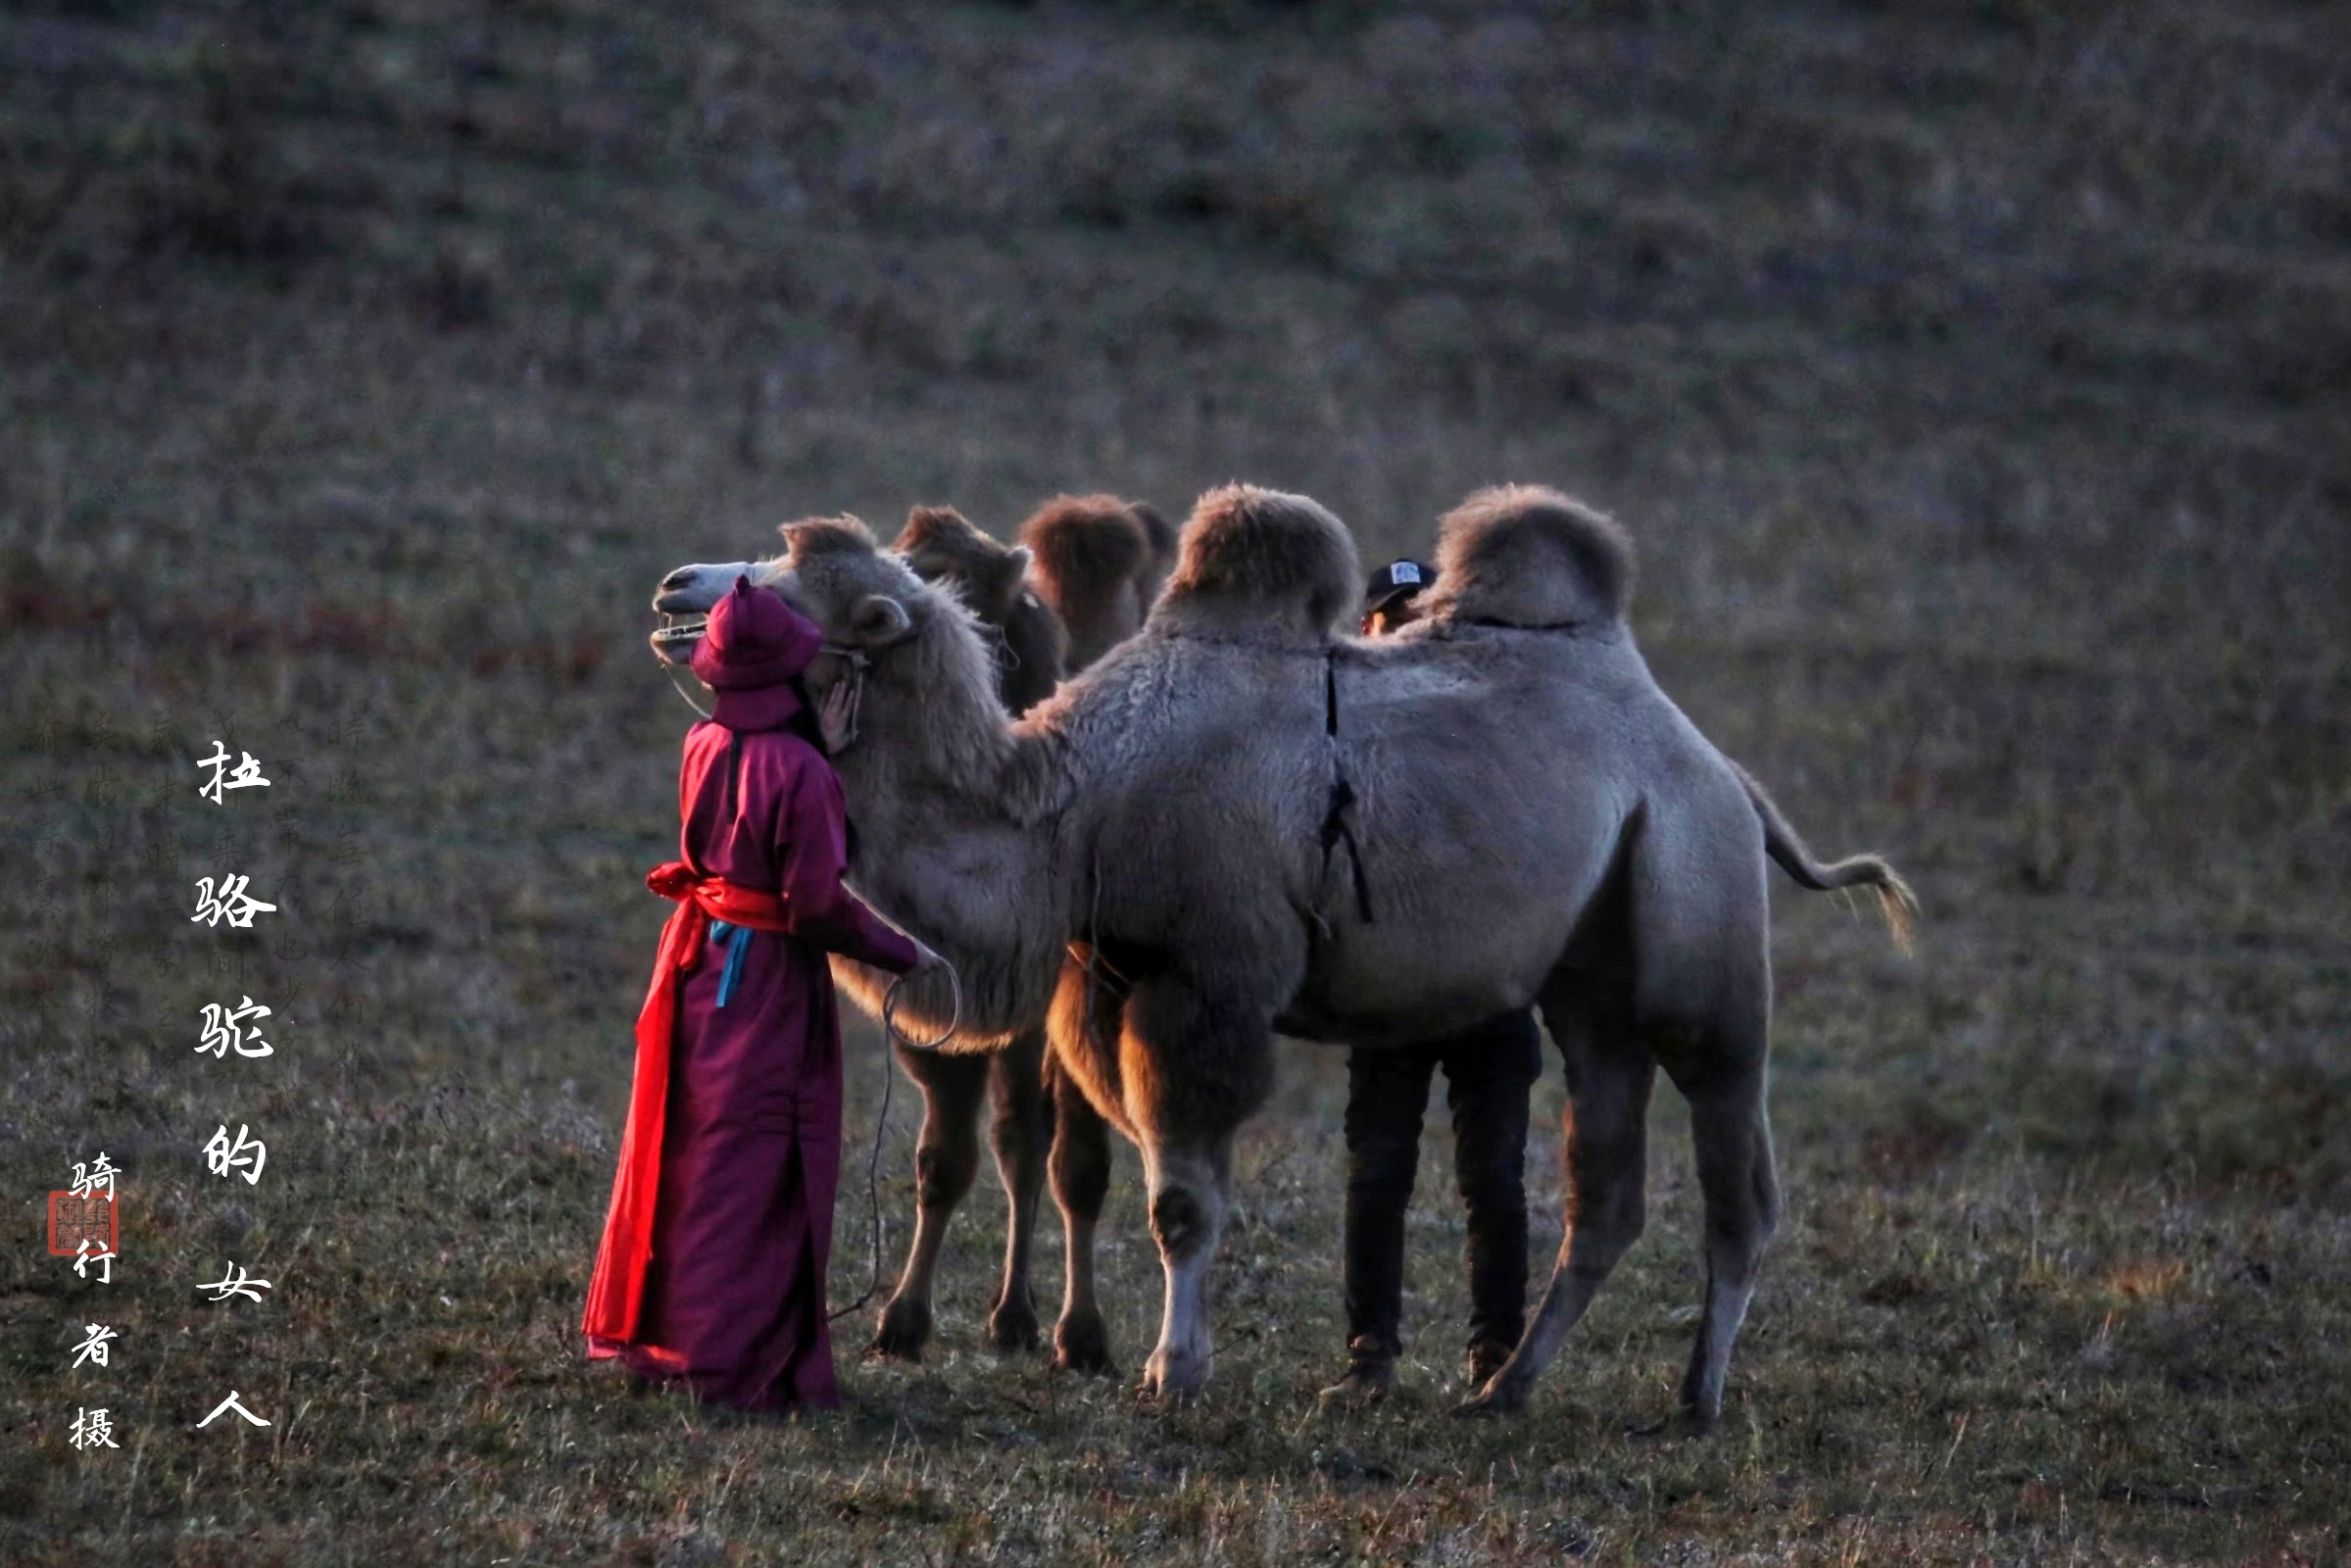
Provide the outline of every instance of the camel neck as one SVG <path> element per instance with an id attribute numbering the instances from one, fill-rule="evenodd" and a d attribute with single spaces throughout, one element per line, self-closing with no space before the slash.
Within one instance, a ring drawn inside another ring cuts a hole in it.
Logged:
<path id="1" fill-rule="evenodd" d="M 1043 1015 L 1068 927 L 1052 857 L 1060 752 L 1056 736 L 1037 725 L 1011 725 L 985 684 L 973 699 L 970 680 L 936 680 L 936 662 L 882 656 L 868 677 L 857 741 L 836 760 L 850 811 L 859 827 L 861 845 L 850 880 L 878 909 L 949 957 L 964 982 L 963 1038 L 974 1043 L 1014 1034 Z M 879 1005 L 861 987 L 887 981 L 877 974 L 843 976 L 862 1005 Z M 943 1026 L 945 1020 L 910 1014 L 906 1021 L 923 1032 Z"/>

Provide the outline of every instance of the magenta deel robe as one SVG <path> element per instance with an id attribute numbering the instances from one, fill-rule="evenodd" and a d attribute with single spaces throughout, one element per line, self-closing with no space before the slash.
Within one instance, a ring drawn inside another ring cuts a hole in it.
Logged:
<path id="1" fill-rule="evenodd" d="M 785 727 L 740 733 L 708 721 L 689 731 L 680 773 L 681 855 L 699 873 L 783 896 L 791 934 L 752 931 L 725 1007 L 716 1005 L 733 937 L 713 935 L 680 988 L 654 1230 L 639 1341 L 620 1349 L 626 1365 L 648 1378 L 684 1378 L 701 1397 L 752 1409 L 839 1406 L 826 1324 L 825 1292 L 844 1108 L 838 1013 L 827 950 L 899 973 L 912 965 L 916 949 L 840 885 L 846 865 L 846 818 L 840 783 L 826 759 Z M 739 777 L 728 787 L 728 753 L 739 749 Z"/>

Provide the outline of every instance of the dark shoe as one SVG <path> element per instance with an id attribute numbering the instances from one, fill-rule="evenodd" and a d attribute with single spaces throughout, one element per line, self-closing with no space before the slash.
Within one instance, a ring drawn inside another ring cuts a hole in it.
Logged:
<path id="1" fill-rule="evenodd" d="M 1393 1360 L 1389 1358 L 1356 1356 L 1340 1381 L 1321 1392 L 1320 1402 L 1325 1405 L 1350 1409 L 1364 1408 L 1377 1403 L 1396 1388 L 1396 1382 Z"/>

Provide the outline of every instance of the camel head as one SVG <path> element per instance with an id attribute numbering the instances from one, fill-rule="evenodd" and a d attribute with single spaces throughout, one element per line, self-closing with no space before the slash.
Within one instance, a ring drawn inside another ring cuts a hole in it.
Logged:
<path id="1" fill-rule="evenodd" d="M 992 756 L 1008 722 L 997 698 L 997 662 L 985 623 L 955 581 L 927 581 L 903 554 L 882 547 L 862 520 L 846 515 L 785 523 L 786 554 L 755 578 L 819 626 L 832 659 L 820 658 L 807 678 L 817 698 L 853 672 L 866 684 L 860 707 L 866 731 L 889 731 L 887 739 L 907 741 L 959 779 L 981 772 L 984 756 Z M 862 743 L 848 754 L 847 765 L 854 769 L 873 752 L 872 744 Z"/>
<path id="2" fill-rule="evenodd" d="M 866 526 L 854 516 L 785 523 L 786 555 L 766 561 L 687 564 L 664 576 L 652 604 L 665 621 L 650 638 L 656 655 L 668 664 L 688 664 L 705 632 L 710 612 L 741 576 L 779 594 L 786 602 L 817 622 L 831 648 L 870 653 L 911 634 L 916 600 L 927 598 L 925 614 L 947 614 L 961 607 L 953 590 L 931 590 L 898 556 L 883 552 Z M 810 685 L 819 690 L 829 683 L 821 670 L 811 673 Z M 805 560 L 816 563 L 809 570 L 800 570 Z"/>
<path id="3" fill-rule="evenodd" d="M 924 581 L 954 585 L 966 605 L 990 624 L 1003 625 L 1010 617 L 1024 589 L 1033 555 L 1026 547 L 1004 545 L 977 528 L 952 507 L 917 507 L 910 510 L 906 523 L 892 547 Z"/>
<path id="4" fill-rule="evenodd" d="M 942 586 L 987 624 L 1003 626 L 1021 601 L 1032 557 L 1027 547 L 1004 545 L 978 529 L 952 507 L 916 507 L 887 557 L 864 524 L 856 518 L 814 519 L 783 525 L 787 545 L 805 539 L 818 555 L 835 556 L 854 543 L 849 553 L 875 557 L 868 586 L 887 595 L 904 587 L 906 573 L 891 568 L 900 559 L 923 582 Z M 693 564 L 675 568 L 662 578 L 652 604 L 664 622 L 650 638 L 655 652 L 665 663 L 687 664 L 703 634 L 709 612 L 742 575 L 757 585 L 773 589 L 792 571 L 796 554 L 790 547 L 784 557 L 756 562 Z M 816 577 L 829 584 L 837 573 L 822 569 Z M 835 628 L 820 619 L 832 641 Z"/>
<path id="5" fill-rule="evenodd" d="M 672 570 L 661 582 L 652 608 L 663 617 L 661 626 L 651 635 L 651 644 L 658 657 L 665 663 L 687 665 L 704 633 L 709 612 L 732 587 L 738 576 L 748 576 L 755 585 L 765 586 L 780 564 L 769 561 L 688 564 Z"/>

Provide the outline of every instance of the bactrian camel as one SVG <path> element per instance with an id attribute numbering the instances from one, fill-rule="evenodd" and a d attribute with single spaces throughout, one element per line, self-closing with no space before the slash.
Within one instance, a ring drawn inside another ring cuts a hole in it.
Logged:
<path id="1" fill-rule="evenodd" d="M 1718 1417 L 1728 1363 L 1780 1205 L 1765 1108 L 1770 1007 L 1766 853 L 1809 886 L 1873 886 L 1900 936 L 1909 890 L 1874 856 L 1819 866 L 1754 784 L 1706 741 L 1654 683 L 1626 624 L 1632 554 L 1613 522 L 1552 491 L 1481 491 L 1445 519 L 1429 616 L 1400 634 L 1365 643 L 1332 631 L 1357 594 L 1356 553 L 1343 524 L 1306 498 L 1236 486 L 1203 496 L 1183 532 L 1178 565 L 1140 632 L 1018 722 L 997 705 L 989 653 L 969 612 L 849 518 L 794 524 L 772 588 L 866 660 L 862 739 L 836 760 L 863 839 L 858 891 L 951 959 L 962 977 L 962 1050 L 1001 1048 L 1048 1010 L 1052 1051 L 1098 1109 L 1138 1145 L 1166 1285 L 1161 1334 L 1143 1370 L 1147 1393 L 1186 1398 L 1210 1375 L 1207 1275 L 1229 1207 L 1233 1136 L 1268 1093 L 1274 1032 L 1372 1049 L 1445 1034 L 1499 1011 L 1540 1003 L 1569 1081 L 1567 1238 L 1521 1344 L 1465 1408 L 1514 1410 L 1643 1224 L 1644 1107 L 1659 1065 L 1689 1101 L 1704 1209 L 1705 1301 L 1681 1403 L 1700 1425 Z M 915 985 L 901 1014 L 927 1031 L 948 1022 L 946 984 Z M 868 1011 L 879 1007 L 887 976 L 840 963 L 835 973 Z M 810 672 L 820 688 L 850 673 L 835 658 Z"/>
<path id="2" fill-rule="evenodd" d="M 920 1052 L 893 1042 L 897 1061 L 922 1094 L 924 1108 L 915 1155 L 916 1219 L 906 1262 L 877 1320 L 867 1353 L 918 1361 L 932 1332 L 936 1275 L 950 1222 L 978 1173 L 982 1105 L 993 1104 L 989 1138 L 1007 1201 L 1006 1245 L 1001 1277 L 985 1325 L 986 1343 L 1001 1350 L 1034 1349 L 1040 1338 L 1028 1265 L 1041 1187 L 1049 1167 L 1067 1244 L 1063 1304 L 1054 1334 L 1055 1364 L 1077 1371 L 1114 1370 L 1093 1285 L 1093 1236 L 1108 1186 L 1108 1128 L 1070 1079 L 1048 1060 L 1042 1018 L 1002 1050 L 981 1054 Z M 975 616 L 995 656 L 999 702 L 1017 716 L 1108 648 L 1137 630 L 1173 563 L 1176 531 L 1152 508 L 1106 495 L 1062 496 L 1044 503 L 1022 525 L 1015 547 L 993 539 L 950 507 L 916 507 L 892 546 L 924 580 L 952 588 Z M 702 616 L 741 574 L 762 582 L 778 562 L 738 562 L 682 565 L 662 579 L 661 604 L 673 614 Z"/>

